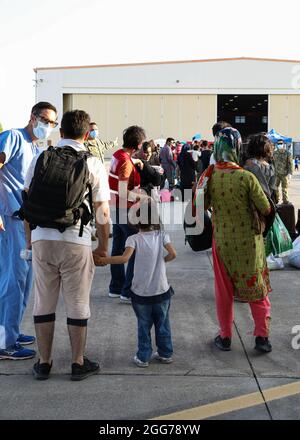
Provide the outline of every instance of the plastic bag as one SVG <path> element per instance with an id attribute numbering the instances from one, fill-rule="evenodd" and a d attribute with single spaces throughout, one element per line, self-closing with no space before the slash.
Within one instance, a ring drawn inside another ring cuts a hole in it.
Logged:
<path id="1" fill-rule="evenodd" d="M 288 258 L 288 260 L 289 264 L 299 269 L 300 269 L 300 237 L 298 237 L 293 243 L 293 249 Z"/>
<path id="2" fill-rule="evenodd" d="M 284 264 L 282 258 L 278 257 L 274 257 L 273 255 L 269 255 L 267 258 L 267 265 L 269 270 L 277 270 L 282 269 L 284 268 Z"/>
<path id="3" fill-rule="evenodd" d="M 293 244 L 289 234 L 279 215 L 276 213 L 274 222 L 269 231 L 266 237 L 265 242 L 265 246 L 266 256 L 272 254 L 275 256 L 282 256 L 289 255 L 293 248 Z"/>

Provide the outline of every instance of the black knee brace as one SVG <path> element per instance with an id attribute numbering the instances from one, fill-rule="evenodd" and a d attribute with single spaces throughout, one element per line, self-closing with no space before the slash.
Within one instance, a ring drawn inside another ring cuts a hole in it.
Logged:
<path id="1" fill-rule="evenodd" d="M 67 318 L 67 325 L 81 327 L 87 327 L 88 319 L 75 319 Z"/>
<path id="2" fill-rule="evenodd" d="M 50 322 L 54 322 L 56 318 L 56 317 L 55 313 L 47 315 L 42 315 L 34 316 L 34 323 L 37 324 L 45 323 Z"/>

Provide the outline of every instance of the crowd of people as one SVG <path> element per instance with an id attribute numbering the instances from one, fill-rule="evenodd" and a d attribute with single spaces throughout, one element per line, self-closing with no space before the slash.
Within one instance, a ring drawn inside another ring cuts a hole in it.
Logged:
<path id="1" fill-rule="evenodd" d="M 163 167 L 165 176 L 168 181 L 168 187 L 172 190 L 175 186 L 180 188 L 183 194 L 185 189 L 192 189 L 202 173 L 209 165 L 212 152 L 212 144 L 205 140 L 201 140 L 200 135 L 195 135 L 190 142 L 175 141 L 175 139 L 171 137 L 167 138 L 165 144 L 158 154 L 162 168 Z"/>
<path id="2" fill-rule="evenodd" d="M 265 134 L 261 133 L 251 137 L 247 145 L 247 154 L 241 164 L 242 140 L 238 131 L 225 122 L 217 122 L 213 128 L 214 144 L 201 140 L 198 134 L 186 144 L 169 137 L 161 149 L 153 140 L 147 141 L 144 128 L 132 125 L 123 131 L 123 146 L 112 155 L 108 176 L 104 166 L 104 152 L 117 146 L 118 140 L 108 142 L 100 141 L 98 127 L 84 110 L 67 111 L 62 117 L 60 130 L 61 138 L 57 146 L 41 153 L 36 145 L 39 140 L 46 139 L 57 125 L 58 113 L 51 103 L 41 102 L 33 107 L 28 125 L 23 129 L 6 130 L 0 137 L 0 359 L 21 360 L 33 358 L 37 353 L 25 346 L 37 342 L 40 357 L 33 367 L 33 374 L 38 381 L 48 379 L 52 366 L 52 350 L 58 297 L 61 291 L 64 298 L 72 355 L 71 380 L 81 380 L 99 371 L 99 363 L 88 359 L 84 356 L 90 307 L 90 294 L 95 266 L 110 265 L 111 277 L 108 296 L 132 305 L 138 324 L 138 348 L 133 360 L 138 367 L 147 368 L 152 356 L 162 363 L 172 363 L 173 348 L 169 316 L 170 302 L 174 291 L 166 276 L 166 264 L 177 256 L 168 234 L 164 232 L 157 210 L 157 201 L 152 198 L 154 188 L 159 192 L 167 183 L 170 191 L 177 185 L 181 191 L 203 189 L 205 196 L 205 209 L 211 209 L 214 232 L 212 248 L 215 278 L 216 309 L 221 331 L 214 342 L 219 349 L 227 351 L 231 348 L 234 297 L 249 303 L 255 323 L 255 349 L 265 353 L 273 350 L 269 340 L 270 304 L 268 295 L 271 290 L 262 233 L 253 226 L 253 211 L 266 218 L 272 214 L 272 200 L 278 203 L 278 186 L 282 183 L 284 203 L 288 201 L 286 176 L 292 174 L 289 157 L 285 159 L 286 169 L 282 165 L 285 149 L 276 150 Z M 34 321 L 36 337 L 21 333 L 20 326 L 32 285 L 34 294 Z M 93 214 L 97 231 L 98 243 L 92 252 L 90 223 Z M 151 326 L 155 327 L 157 352 L 152 355 Z M 113 222 L 111 257 L 108 255 L 111 215 Z M 32 260 L 20 256 L 24 250 L 32 251 Z"/>

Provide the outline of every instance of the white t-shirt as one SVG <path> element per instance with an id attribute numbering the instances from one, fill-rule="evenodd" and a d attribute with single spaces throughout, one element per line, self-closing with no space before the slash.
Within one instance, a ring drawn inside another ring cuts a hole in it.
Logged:
<path id="1" fill-rule="evenodd" d="M 126 242 L 125 247 L 129 247 L 135 249 L 135 254 L 134 273 L 131 290 L 134 294 L 145 297 L 160 295 L 168 291 L 170 286 L 167 280 L 166 271 L 166 267 L 164 259 L 164 245 L 170 243 L 169 235 L 161 231 L 148 231 L 146 232 L 140 232 L 129 237 Z"/>
<path id="2" fill-rule="evenodd" d="M 80 221 L 74 226 L 69 227 L 62 233 L 56 229 L 48 228 L 42 228 L 38 227 L 32 231 L 32 243 L 41 240 L 60 241 L 78 244 L 82 245 L 91 246 L 91 230 L 90 225 L 84 226 L 83 236 L 79 238 Z M 87 160 L 87 164 L 89 169 L 90 175 L 89 177 L 92 189 L 93 201 L 96 202 L 104 202 L 110 200 L 110 189 L 109 189 L 107 173 L 104 166 L 97 157 L 89 157 Z M 66 139 L 61 139 L 56 147 L 70 146 L 77 151 L 86 151 L 84 145 L 74 140 Z M 36 156 L 32 161 L 27 172 L 25 180 L 24 188 L 28 190 L 33 177 L 36 163 L 39 156 Z"/>
<path id="3" fill-rule="evenodd" d="M 192 153 L 193 160 L 196 162 L 198 162 L 198 160 L 201 156 L 201 151 L 195 150 L 193 150 Z"/>

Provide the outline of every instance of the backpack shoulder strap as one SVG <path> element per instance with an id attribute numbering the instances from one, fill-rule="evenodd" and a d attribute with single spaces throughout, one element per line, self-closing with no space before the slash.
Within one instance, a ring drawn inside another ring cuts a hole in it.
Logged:
<path id="1" fill-rule="evenodd" d="M 92 188 L 90 183 L 87 184 L 88 192 L 87 197 L 90 208 L 91 215 L 93 216 L 94 209 L 93 206 L 92 192 Z M 83 233 L 84 226 L 87 224 L 86 220 L 84 216 L 82 216 L 81 219 L 80 229 L 79 233 L 79 237 L 82 237 Z M 90 218 L 87 219 L 90 220 Z"/>

